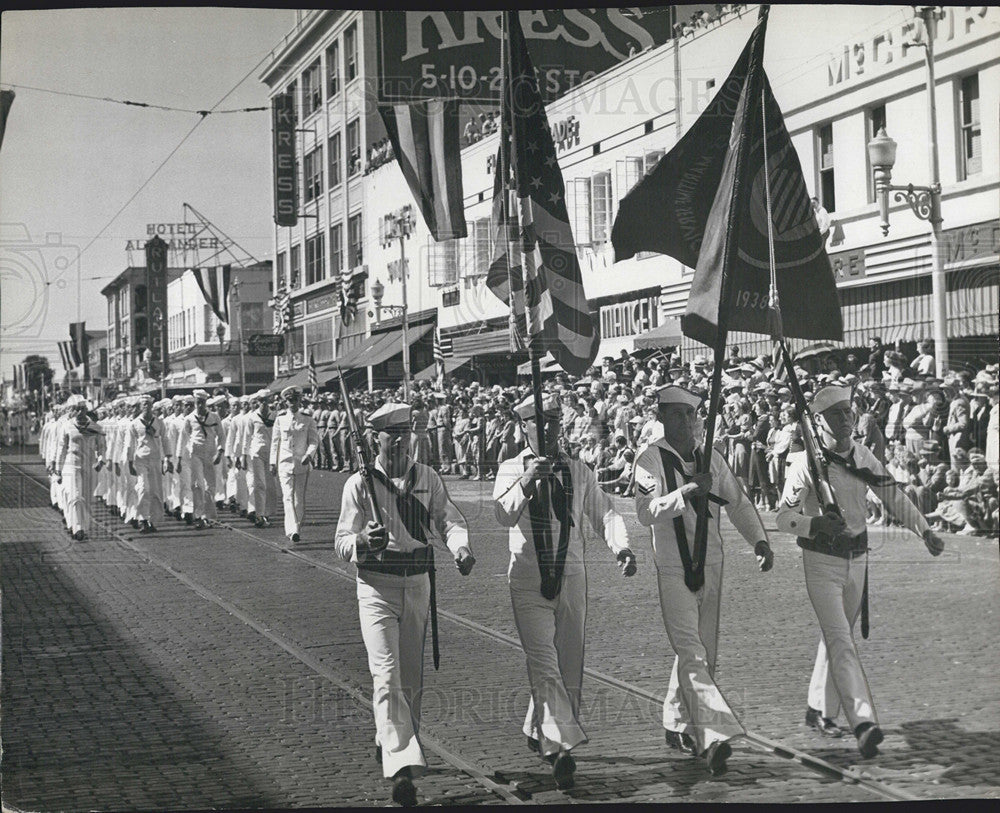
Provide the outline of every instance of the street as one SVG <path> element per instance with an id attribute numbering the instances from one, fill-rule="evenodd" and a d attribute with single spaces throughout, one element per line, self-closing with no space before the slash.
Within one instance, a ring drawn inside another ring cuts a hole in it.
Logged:
<path id="1" fill-rule="evenodd" d="M 384 805 L 390 792 L 374 759 L 369 680 L 350 565 L 339 560 L 331 544 L 345 475 L 315 470 L 310 476 L 306 525 L 300 544 L 286 542 L 279 521 L 265 530 L 226 513 L 208 533 L 165 519 L 160 533 L 144 537 L 102 515 L 86 543 L 70 541 L 38 480 L 44 473 L 37 456 L 7 453 L 0 482 L 0 540 L 2 544 L 4 806 L 40 810 L 162 809 Z M 419 785 L 420 804 L 619 802 L 832 802 L 1000 796 L 1000 698 L 996 641 L 998 554 L 996 540 L 948 535 L 945 554 L 932 560 L 919 540 L 898 529 L 872 529 L 872 637 L 859 645 L 886 738 L 879 757 L 864 763 L 850 738 L 824 739 L 803 724 L 806 691 L 819 633 L 803 584 L 800 553 L 791 537 L 774 533 L 775 568 L 768 575 L 757 572 L 752 552 L 729 527 L 717 681 L 751 736 L 737 742 L 727 775 L 711 779 L 700 762 L 665 748 L 659 716 L 673 657 L 661 622 L 647 531 L 638 526 L 631 501 L 618 498 L 639 562 L 638 576 L 625 581 L 601 540 L 588 536 L 589 616 L 583 722 L 591 742 L 579 748 L 576 788 L 557 791 L 547 766 L 527 751 L 520 728 L 529 692 L 506 585 L 507 541 L 492 516 L 492 484 L 444 478 L 469 523 L 477 567 L 463 579 L 442 549 L 437 556 L 442 668 L 434 673 L 427 645 L 422 730 L 431 768 Z"/>

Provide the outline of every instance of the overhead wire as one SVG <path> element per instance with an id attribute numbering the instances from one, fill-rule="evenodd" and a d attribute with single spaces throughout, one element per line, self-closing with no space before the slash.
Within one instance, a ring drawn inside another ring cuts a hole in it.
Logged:
<path id="1" fill-rule="evenodd" d="M 224 114 L 254 112 L 266 112 L 268 108 L 264 106 L 218 110 L 213 109 L 203 110 L 177 107 L 137 101 L 117 99 L 105 96 L 98 96 L 26 85 L 3 82 L 0 85 L 11 89 L 32 91 L 67 97 L 84 99 L 170 112 L 179 112 L 204 116 L 212 114 Z"/>

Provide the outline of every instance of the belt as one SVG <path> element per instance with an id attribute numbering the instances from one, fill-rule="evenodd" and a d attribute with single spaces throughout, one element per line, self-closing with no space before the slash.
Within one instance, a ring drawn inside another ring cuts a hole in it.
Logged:
<path id="1" fill-rule="evenodd" d="M 832 537 L 823 533 L 814 538 L 797 537 L 797 544 L 803 549 L 847 559 L 853 559 L 867 552 L 868 548 L 867 530 L 855 536 L 851 537 L 844 536 Z"/>
<path id="2" fill-rule="evenodd" d="M 400 576 L 418 575 L 429 571 L 430 565 L 428 553 L 428 548 L 423 548 L 405 553 L 387 550 L 383 551 L 380 559 L 370 558 L 358 564 L 358 569 L 372 572 L 376 572 Z"/>

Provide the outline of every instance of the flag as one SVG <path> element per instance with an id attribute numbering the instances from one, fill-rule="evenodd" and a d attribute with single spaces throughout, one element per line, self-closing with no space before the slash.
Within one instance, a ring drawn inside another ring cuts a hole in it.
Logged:
<path id="1" fill-rule="evenodd" d="M 353 322 L 357 314 L 357 304 L 363 295 L 368 274 L 366 264 L 344 271 L 341 276 L 340 287 L 340 313 L 343 326 Z"/>
<path id="2" fill-rule="evenodd" d="M 79 356 L 72 340 L 58 341 L 59 351 L 64 369 L 68 372 L 81 364 L 82 360 Z"/>
<path id="3" fill-rule="evenodd" d="M 84 379 L 89 379 L 89 341 L 86 333 L 85 322 L 70 323 L 69 328 L 69 334 L 74 346 L 77 358 L 81 359 L 85 369 Z"/>
<path id="4" fill-rule="evenodd" d="M 225 324 L 229 324 L 229 294 L 231 282 L 231 265 L 217 266 L 191 269 L 204 298 L 220 321 Z"/>
<path id="5" fill-rule="evenodd" d="M 500 151 L 497 169 L 501 177 L 495 182 L 494 207 L 499 200 L 501 218 L 498 233 L 501 238 L 514 231 L 508 256 L 493 260 L 511 268 L 509 276 L 492 267 L 486 281 L 492 292 L 515 310 L 523 288 L 526 333 L 533 353 L 539 358 L 549 351 L 565 371 L 580 376 L 594 363 L 601 338 L 587 301 L 565 201 L 565 190 L 550 130 L 536 82 L 534 70 L 517 13 L 504 12 L 507 30 L 501 114 Z M 507 182 L 508 164 L 516 193 L 516 206 L 507 205 L 501 186 Z"/>
<path id="6" fill-rule="evenodd" d="M 312 397 L 315 398 L 318 394 L 318 382 L 316 368 L 313 354 L 310 350 L 308 368 L 308 382 L 312 393 Z"/>
<path id="7" fill-rule="evenodd" d="M 460 150 L 459 103 L 457 99 L 433 100 L 379 106 L 379 110 L 401 170 L 434 239 L 439 240 L 467 237 L 464 209 Z"/>
<path id="8" fill-rule="evenodd" d="M 0 92 L 0 146 L 2 144 L 9 112 L 15 97 L 14 91 L 10 90 L 4 90 Z"/>
<path id="9" fill-rule="evenodd" d="M 22 391 L 26 389 L 26 365 L 22 363 L 23 364 L 14 364 L 14 379 L 13 386 L 15 391 Z"/>
<path id="10" fill-rule="evenodd" d="M 713 347 L 721 316 L 725 329 L 772 333 L 769 234 L 766 199 L 769 184 L 777 295 L 784 335 L 810 339 L 842 339 L 843 327 L 836 287 L 797 156 L 762 65 L 768 8 L 762 5 L 758 25 L 723 86 L 688 132 L 622 200 L 611 232 L 616 260 L 625 260 L 639 251 L 654 251 L 670 255 L 696 271 L 682 325 L 684 334 Z M 724 276 L 728 295 L 722 302 Z"/>
<path id="11" fill-rule="evenodd" d="M 278 290 L 274 298 L 274 334 L 284 334 L 290 331 L 292 327 L 292 312 L 289 293 L 283 281 L 279 286 Z"/>
<path id="12" fill-rule="evenodd" d="M 445 357 L 440 334 L 439 328 L 435 326 L 433 333 L 433 354 L 439 386 L 442 387 L 445 374 Z"/>

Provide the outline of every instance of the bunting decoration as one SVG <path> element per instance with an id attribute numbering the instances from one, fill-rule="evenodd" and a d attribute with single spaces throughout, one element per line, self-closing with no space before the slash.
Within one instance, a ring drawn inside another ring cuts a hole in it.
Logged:
<path id="1" fill-rule="evenodd" d="M 209 304 L 219 321 L 225 324 L 229 324 L 229 294 L 231 283 L 231 265 L 224 265 L 215 267 L 191 268 L 192 272 L 207 304 Z"/>

